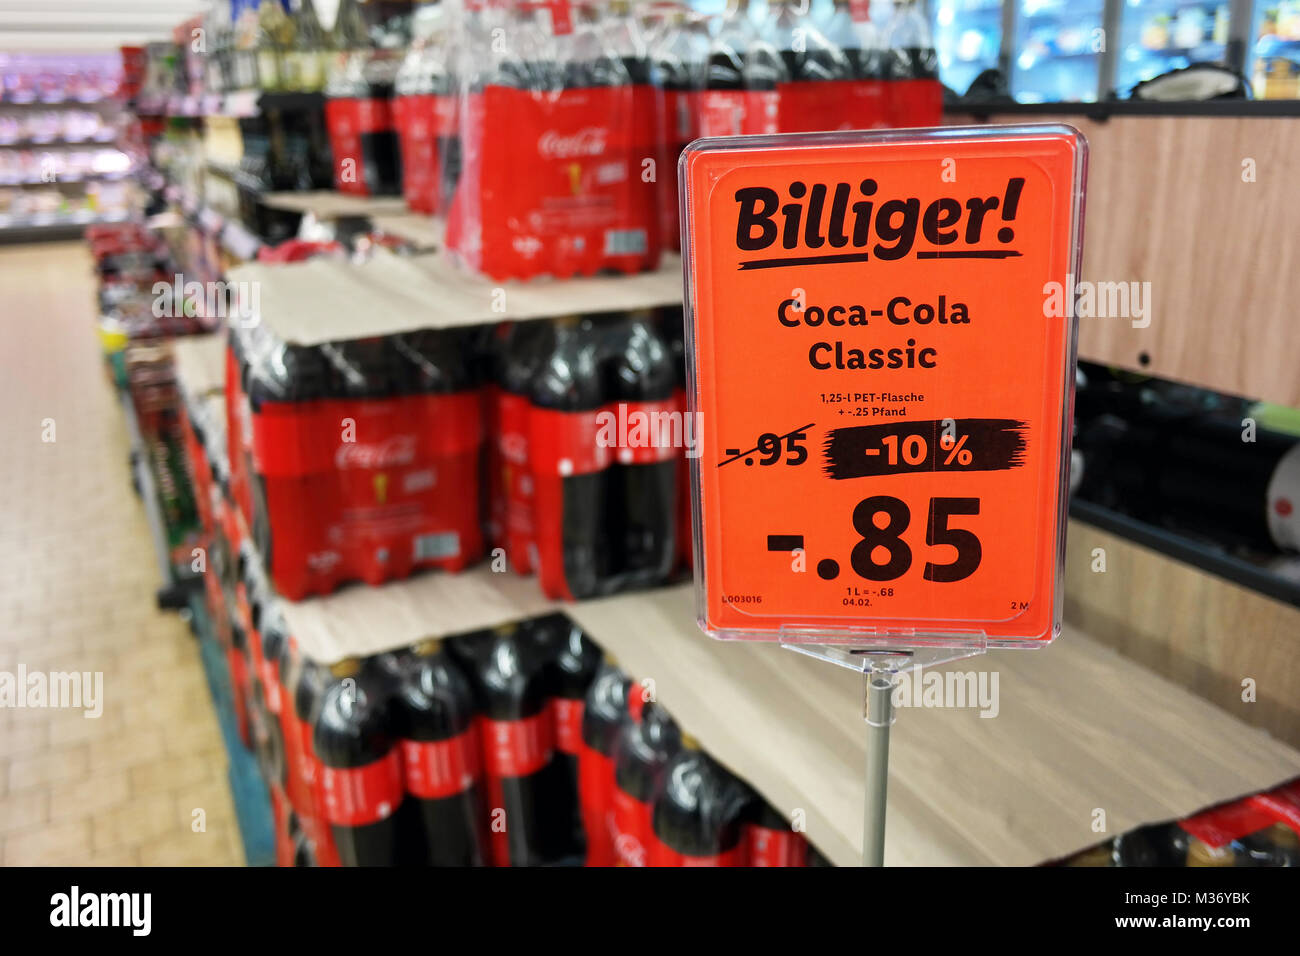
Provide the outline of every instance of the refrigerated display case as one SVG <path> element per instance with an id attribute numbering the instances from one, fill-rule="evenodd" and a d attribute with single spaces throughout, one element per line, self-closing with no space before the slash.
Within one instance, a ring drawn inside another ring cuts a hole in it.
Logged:
<path id="1" fill-rule="evenodd" d="M 931 0 L 930 5 L 941 82 L 960 95 L 966 92 L 974 79 L 984 71 L 999 67 L 1003 41 L 1004 0 Z"/>
<path id="2" fill-rule="evenodd" d="M 1013 98 L 1022 103 L 1060 102 L 1090 102 L 1098 100 L 1102 54 L 1105 48 L 1105 34 L 1103 28 L 1105 0 L 1019 0 L 1016 11 L 1015 44 L 1012 52 L 1010 85 Z"/>
<path id="3" fill-rule="evenodd" d="M 1251 79 L 1255 97 L 1261 99 L 1300 99 L 1300 0 L 1267 0 L 1255 4 L 1252 34 L 1253 41 L 1249 56 L 1247 72 Z"/>
<path id="4" fill-rule="evenodd" d="M 1172 70 L 1183 68 L 1195 63 L 1225 63 L 1227 54 L 1232 4 L 1226 0 L 1219 2 L 1196 0 L 1123 0 L 1120 5 L 1120 39 L 1116 65 L 1115 90 L 1121 98 L 1126 98 L 1136 84 Z"/>

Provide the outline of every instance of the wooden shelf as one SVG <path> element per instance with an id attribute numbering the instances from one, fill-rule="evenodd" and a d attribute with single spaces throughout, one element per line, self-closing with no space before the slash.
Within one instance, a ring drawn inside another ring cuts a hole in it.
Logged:
<path id="1" fill-rule="evenodd" d="M 401 196 L 363 197 L 326 190 L 316 191 L 298 191 L 265 193 L 260 200 L 270 207 L 288 211 L 314 215 L 318 219 L 325 220 L 347 216 L 371 216 L 379 214 L 406 214 L 405 200 Z"/>
<path id="2" fill-rule="evenodd" d="M 1000 710 L 995 718 L 981 718 L 976 710 L 901 708 L 893 731 L 886 858 L 887 865 L 1031 865 L 1057 858 L 1144 823 L 1180 818 L 1204 807 L 1274 785 L 1300 773 L 1300 753 L 1090 639 L 1070 626 L 1060 639 L 1039 651 L 1001 651 L 934 669 L 998 673 Z M 855 865 L 861 838 L 865 738 L 861 675 L 767 644 L 714 642 L 695 626 L 692 589 L 684 587 L 567 605 L 564 609 L 636 678 L 653 680 L 657 699 L 721 761 L 760 790 L 780 811 L 805 810 L 809 837 L 834 863 Z M 1106 811 L 1106 834 L 1091 830 L 1096 808 Z"/>
<path id="3" fill-rule="evenodd" d="M 230 281 L 260 283 L 260 321 L 284 341 L 305 345 L 429 329 L 441 329 L 575 314 L 639 310 L 680 304 L 682 292 L 681 258 L 665 254 L 656 272 L 566 279 L 539 278 L 527 281 L 497 281 L 459 269 L 442 254 L 402 256 L 381 252 L 362 264 L 324 257 L 293 264 L 245 264 L 229 270 Z"/>

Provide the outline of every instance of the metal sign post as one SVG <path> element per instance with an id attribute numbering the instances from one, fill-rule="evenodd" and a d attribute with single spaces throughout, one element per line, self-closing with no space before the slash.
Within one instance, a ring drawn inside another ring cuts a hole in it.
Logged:
<path id="1" fill-rule="evenodd" d="M 892 696 L 898 677 L 894 672 L 873 669 L 865 678 L 866 691 L 865 716 L 867 727 L 866 786 L 864 804 L 864 823 L 862 853 L 862 866 L 879 867 L 884 866 L 885 827 L 887 802 L 890 731 L 895 718 Z"/>

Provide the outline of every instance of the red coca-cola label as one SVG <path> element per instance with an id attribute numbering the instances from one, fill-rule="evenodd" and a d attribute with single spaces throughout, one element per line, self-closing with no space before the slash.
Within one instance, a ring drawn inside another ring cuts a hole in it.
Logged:
<path id="1" fill-rule="evenodd" d="M 744 839 L 748 866 L 757 867 L 802 867 L 807 865 L 807 843 L 801 834 L 785 829 L 773 829 L 756 825 L 747 825 L 744 829 Z"/>
<path id="2" fill-rule="evenodd" d="M 558 751 L 575 756 L 580 753 L 582 745 L 582 723 L 585 706 L 581 698 L 556 697 L 552 699 L 553 720 L 555 728 L 555 746 Z"/>
<path id="3" fill-rule="evenodd" d="M 1256 795 L 1250 799 L 1255 805 L 1269 814 L 1274 822 L 1284 824 L 1300 835 L 1300 778 L 1264 793 Z"/>
<path id="4" fill-rule="evenodd" d="M 320 769 L 325 817 L 331 824 L 341 826 L 363 826 L 379 822 L 391 816 L 400 806 L 404 794 L 401 756 L 396 748 L 380 759 L 359 768 L 338 768 L 322 765 Z"/>
<path id="5" fill-rule="evenodd" d="M 281 710 L 281 686 L 279 680 L 279 666 L 278 661 L 268 659 L 263 655 L 260 662 L 259 674 L 263 687 L 265 700 L 268 711 L 273 715 L 279 716 Z"/>
<path id="6" fill-rule="evenodd" d="M 627 709 L 629 717 L 634 723 L 640 723 L 645 707 L 644 689 L 641 684 L 634 681 L 629 686 L 627 701 Z"/>
<path id="7" fill-rule="evenodd" d="M 494 720 L 481 716 L 478 722 L 484 752 L 484 772 L 490 777 L 499 778 L 528 776 L 540 770 L 551 761 L 554 749 L 554 733 L 549 710 L 544 709 L 536 715 L 518 720 Z"/>
<path id="8" fill-rule="evenodd" d="M 317 865 L 323 867 L 337 867 L 342 865 L 329 822 L 326 816 L 323 774 L 324 767 L 315 752 L 312 726 L 308 721 L 299 719 L 297 725 L 300 735 L 301 775 L 310 795 L 312 812 L 304 823 L 315 851 Z"/>
<path id="9" fill-rule="evenodd" d="M 886 85 L 886 96 L 888 125 L 903 128 L 937 126 L 942 124 L 942 85 L 935 79 L 890 80 Z"/>
<path id="10" fill-rule="evenodd" d="M 396 126 L 399 134 L 402 154 L 403 194 L 409 208 L 414 211 L 432 215 L 438 212 L 440 192 L 439 136 L 445 136 L 448 111 L 454 119 L 454 105 L 449 97 L 426 94 L 399 96 L 393 102 Z"/>
<path id="11" fill-rule="evenodd" d="M 536 475 L 568 477 L 572 475 L 594 473 L 607 467 L 614 462 L 614 448 L 610 445 L 602 444 L 598 437 L 601 432 L 601 409 L 577 412 L 568 412 L 532 407 L 529 412 L 530 470 Z"/>
<path id="12" fill-rule="evenodd" d="M 663 147 L 662 173 L 659 177 L 660 187 L 659 209 L 660 215 L 660 237 L 665 249 L 680 250 L 680 225 L 677 164 L 684 147 L 700 136 L 700 95 L 697 91 L 677 90 L 662 90 L 663 106 L 660 114 L 661 124 L 660 141 Z"/>
<path id="13" fill-rule="evenodd" d="M 531 470 L 535 476 L 567 476 L 593 473 L 615 464 L 645 464 L 669 460 L 680 454 L 681 434 L 681 409 L 676 397 L 659 401 L 612 403 L 602 408 L 588 411 L 570 412 L 534 407 L 529 410 L 528 451 Z"/>
<path id="14" fill-rule="evenodd" d="M 572 88 L 557 94 L 490 86 L 465 98 L 461 127 L 465 147 L 462 175 L 447 221 L 446 244 L 470 267 L 500 279 L 549 274 L 556 276 L 588 275 L 606 269 L 630 272 L 655 268 L 659 255 L 656 179 L 643 177 L 644 161 L 657 155 L 654 111 L 636 107 L 643 95 L 630 86 Z M 509 128 L 511 136 L 500 136 L 498 130 Z"/>
<path id="15" fill-rule="evenodd" d="M 699 135 L 703 137 L 735 136 L 744 135 L 749 131 L 747 117 L 749 103 L 746 91 L 732 90 L 709 90 L 700 92 L 698 102 L 698 113 Z"/>
<path id="16" fill-rule="evenodd" d="M 760 131 L 789 133 L 881 128 L 889 124 L 887 105 L 887 83 L 876 80 L 797 81 L 778 84 L 774 97 L 774 128 Z"/>
<path id="17" fill-rule="evenodd" d="M 534 484 L 530 469 L 529 440 L 530 404 L 525 397 L 499 389 L 496 394 L 498 464 L 501 470 L 500 483 L 504 500 L 504 545 L 510 566 L 518 573 L 527 574 L 533 570 L 532 554 L 535 549 L 534 506 L 533 496 Z"/>
<path id="18" fill-rule="evenodd" d="M 462 793 L 474 786 L 480 775 L 480 744 L 476 728 L 472 727 L 457 736 L 437 741 L 402 740 L 400 744 L 406 791 L 417 798 L 430 800 L 447 798 Z"/>
<path id="19" fill-rule="evenodd" d="M 546 7 L 550 11 L 551 25 L 551 32 L 556 36 L 571 34 L 573 29 L 572 18 L 572 5 L 569 0 L 539 0 L 538 6 Z"/>
<path id="20" fill-rule="evenodd" d="M 361 135 L 393 131 L 396 127 L 390 100 L 381 98 L 331 98 L 326 101 L 326 120 L 335 166 L 335 186 L 338 191 L 363 196 L 371 194 L 364 176 L 365 165 Z"/>
<path id="21" fill-rule="evenodd" d="M 272 537 L 270 571 L 279 593 L 292 600 L 331 589 L 342 581 L 360 578 L 375 585 L 426 566 L 458 571 L 482 554 L 482 533 L 478 513 L 483 425 L 482 395 L 476 391 L 445 395 L 417 395 L 388 400 L 326 400 L 302 403 L 263 403 L 253 418 L 254 462 L 262 481 Z"/>
<path id="22" fill-rule="evenodd" d="M 650 865 L 648 837 L 652 832 L 650 804 L 637 799 L 615 784 L 612 797 L 613 842 L 620 864 L 627 866 L 642 867 Z"/>
<path id="23" fill-rule="evenodd" d="M 579 779 L 578 784 L 580 809 L 587 846 L 587 866 L 613 866 L 617 861 L 613 838 L 612 815 L 613 811 L 614 767 L 612 759 L 584 743 L 579 750 Z"/>
<path id="24" fill-rule="evenodd" d="M 1286 825 L 1300 834 L 1300 780 L 1265 793 L 1257 794 L 1215 807 L 1179 822 L 1181 828 L 1210 846 L 1217 848 L 1225 846 L 1235 840 L 1279 823 Z"/>
<path id="25" fill-rule="evenodd" d="M 312 802 L 310 786 L 303 774 L 302 734 L 296 714 L 288 695 L 282 695 L 282 705 L 280 709 L 280 720 L 285 751 L 285 789 L 289 802 L 299 817 L 305 819 L 310 817 L 316 812 Z"/>
<path id="26" fill-rule="evenodd" d="M 226 358 L 226 379 L 227 447 L 230 496 L 247 522 L 252 522 L 252 509 L 247 469 L 248 457 L 247 450 L 251 434 L 247 399 L 242 389 L 240 369 L 233 349 L 227 347 Z M 237 553 L 241 539 L 233 512 L 226 533 L 233 553 Z"/>
<path id="27" fill-rule="evenodd" d="M 482 394 L 476 390 L 443 395 L 417 395 L 391 399 L 354 400 L 332 399 L 300 403 L 264 402 L 252 416 L 252 450 L 255 469 L 263 476 L 311 475 L 322 472 L 398 468 L 476 449 L 483 439 Z"/>
<path id="28" fill-rule="evenodd" d="M 745 132 L 750 135 L 766 135 L 781 132 L 781 97 L 779 92 L 775 90 L 766 91 L 747 91 L 745 95 L 745 113 L 744 122 Z"/>
<path id="29" fill-rule="evenodd" d="M 656 840 L 652 845 L 649 856 L 651 866 L 662 867 L 739 867 L 745 865 L 743 843 L 716 854 L 701 856 L 692 856 L 680 853 L 674 850 L 661 840 Z"/>

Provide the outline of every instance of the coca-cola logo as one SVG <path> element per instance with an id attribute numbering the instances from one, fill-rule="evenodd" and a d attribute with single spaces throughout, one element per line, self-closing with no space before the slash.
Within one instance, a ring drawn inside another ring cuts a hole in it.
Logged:
<path id="1" fill-rule="evenodd" d="M 338 470 L 353 468 L 370 469 L 391 468 L 409 464 L 414 460 L 416 447 L 415 436 L 407 434 L 394 436 L 380 443 L 368 444 L 346 442 L 338 448 L 335 458 L 335 465 Z"/>
<path id="2" fill-rule="evenodd" d="M 504 433 L 499 436 L 498 445 L 504 459 L 513 463 L 526 464 L 528 456 L 528 445 L 526 437 L 518 434 Z"/>
<path id="3" fill-rule="evenodd" d="M 615 844 L 616 853 L 631 866 L 642 867 L 646 866 L 645 850 L 634 835 L 621 833 L 616 835 Z"/>
<path id="4" fill-rule="evenodd" d="M 336 552 L 332 551 L 324 551 L 309 554 L 306 559 L 306 563 L 311 570 L 319 572 L 327 572 L 336 566 L 342 557 Z"/>
<path id="5" fill-rule="evenodd" d="M 542 157 L 550 159 L 569 159 L 581 156 L 596 156 L 604 153 L 606 146 L 606 130 L 601 127 L 588 127 L 569 135 L 563 135 L 554 130 L 545 132 L 538 140 L 538 151 Z"/>

